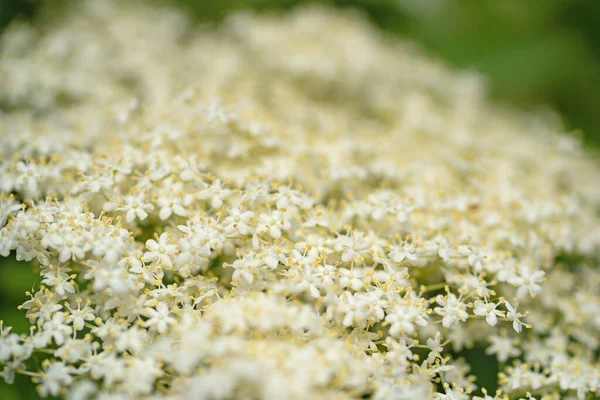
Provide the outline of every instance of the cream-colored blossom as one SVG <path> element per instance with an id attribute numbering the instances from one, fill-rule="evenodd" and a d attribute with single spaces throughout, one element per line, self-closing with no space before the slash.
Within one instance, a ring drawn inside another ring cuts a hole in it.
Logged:
<path id="1" fill-rule="evenodd" d="M 422 54 L 415 46 L 387 37 L 355 13 L 310 6 L 275 15 L 243 13 L 230 16 L 218 28 L 196 27 L 177 11 L 143 3 L 108 0 L 76 1 L 61 19 L 40 27 L 15 24 L 2 33 L 0 52 L 0 255 L 36 264 L 41 276 L 21 308 L 32 326 L 29 335 L 18 335 L 0 324 L 0 365 L 7 382 L 20 372 L 36 379 L 40 395 L 72 398 L 267 399 L 465 399 L 480 391 L 483 399 L 584 397 L 597 396 L 599 383 L 600 277 L 598 265 L 600 250 L 600 166 L 574 136 L 567 135 L 552 115 L 523 113 L 488 102 L 482 79 L 472 72 L 454 71 Z M 474 344 L 498 360 L 500 392 L 492 396 L 472 377 L 469 365 L 456 354 Z M 47 359 L 40 367 L 36 353 Z"/>

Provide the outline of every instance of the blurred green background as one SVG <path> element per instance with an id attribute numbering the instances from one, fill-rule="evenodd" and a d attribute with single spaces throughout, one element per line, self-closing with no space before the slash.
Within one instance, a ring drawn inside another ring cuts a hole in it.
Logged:
<path id="1" fill-rule="evenodd" d="M 498 101 L 526 109 L 548 106 L 558 112 L 563 119 L 567 130 L 582 130 L 585 134 L 585 144 L 594 147 L 600 146 L 600 0 L 304 0 L 166 0 L 161 3 L 174 3 L 186 10 L 191 17 L 199 22 L 215 23 L 234 10 L 251 8 L 257 10 L 287 9 L 298 5 L 317 2 L 343 8 L 348 7 L 359 8 L 377 25 L 383 30 L 418 43 L 431 55 L 440 58 L 457 67 L 477 70 L 487 77 L 491 96 Z M 15 308 L 25 300 L 24 292 L 39 284 L 38 275 L 32 272 L 29 265 L 0 259 L 0 318 L 20 332 L 27 332 L 28 323 L 22 313 Z M 66 7 L 69 2 L 54 0 L 0 0 L 0 32 L 14 19 L 33 19 L 43 3 L 51 7 Z M 496 361 L 476 350 L 463 354 L 477 370 L 486 372 L 478 374 L 478 383 L 491 388 L 495 387 L 495 372 L 488 367 Z M 32 385 L 23 378 L 10 387 L 0 382 L 0 400 L 36 398 Z"/>

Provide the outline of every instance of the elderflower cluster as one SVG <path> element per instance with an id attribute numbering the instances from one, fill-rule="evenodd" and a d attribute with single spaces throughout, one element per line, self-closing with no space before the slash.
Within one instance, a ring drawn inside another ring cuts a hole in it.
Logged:
<path id="1" fill-rule="evenodd" d="M 91 0 L 77 3 L 58 22 L 42 26 L 12 25 L 0 39 L 0 255 L 35 264 L 40 277 L 22 307 L 32 325 L 29 334 L 15 334 L 9 326 L 0 327 L 0 364 L 4 380 L 12 382 L 16 373 L 31 376 L 42 396 L 64 396 L 69 399 L 469 399 L 583 399 L 596 397 L 600 380 L 600 272 L 597 265 L 600 252 L 600 167 L 575 139 L 563 134 L 553 116 L 521 113 L 488 103 L 480 77 L 451 70 L 421 54 L 412 46 L 384 36 L 354 13 L 304 7 L 285 15 L 234 14 L 218 27 L 194 27 L 178 12 L 130 2 Z M 481 389 L 460 352 L 474 345 L 482 348 L 499 363 L 498 392 Z"/>

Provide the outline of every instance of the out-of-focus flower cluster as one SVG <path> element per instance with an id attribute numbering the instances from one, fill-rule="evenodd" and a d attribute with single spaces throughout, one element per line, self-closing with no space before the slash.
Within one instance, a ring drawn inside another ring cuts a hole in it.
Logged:
<path id="1" fill-rule="evenodd" d="M 490 105 L 478 76 L 454 72 L 422 55 L 411 46 L 383 36 L 357 15 L 317 8 L 299 9 L 285 16 L 234 15 L 217 28 L 194 28 L 177 12 L 127 2 L 89 0 L 78 4 L 59 23 L 39 28 L 14 25 L 1 37 L 0 65 L 0 201 L 0 254 L 38 265 L 41 283 L 22 306 L 31 323 L 31 333 L 19 336 L 4 325 L 0 335 L 0 364 L 7 382 L 19 373 L 32 376 L 42 396 L 64 395 L 71 399 L 328 399 L 341 398 L 404 399 L 468 399 L 479 389 L 466 361 L 452 355 L 472 345 L 483 346 L 500 364 L 499 393 L 482 391 L 482 398 L 590 398 L 599 386 L 600 277 L 598 258 L 600 247 L 600 169 L 574 138 L 562 134 L 553 116 L 524 114 Z"/>

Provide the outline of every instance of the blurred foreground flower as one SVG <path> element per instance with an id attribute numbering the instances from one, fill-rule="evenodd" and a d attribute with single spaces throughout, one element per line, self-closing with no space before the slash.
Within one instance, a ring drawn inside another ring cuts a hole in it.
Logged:
<path id="1" fill-rule="evenodd" d="M 489 104 L 478 76 L 453 72 L 407 45 L 383 36 L 357 15 L 316 8 L 299 9 L 286 16 L 234 15 L 216 29 L 194 28 L 177 12 L 137 4 L 95 0 L 80 4 L 52 27 L 12 26 L 2 37 L 0 56 L 0 99 L 6 111 L 0 117 L 0 254 L 39 265 L 41 285 L 22 306 L 31 322 L 30 335 L 16 335 L 5 325 L 0 333 L 0 363 L 7 382 L 17 374 L 30 375 L 42 394 L 69 398 L 272 399 L 457 399 L 470 398 L 477 388 L 464 361 L 452 356 L 470 343 L 479 343 L 504 366 L 499 378 L 501 391 L 485 398 L 584 398 L 594 396 L 599 386 L 600 272 L 597 268 L 600 245 L 600 168 L 573 138 L 563 135 L 553 116 L 524 114 Z"/>

